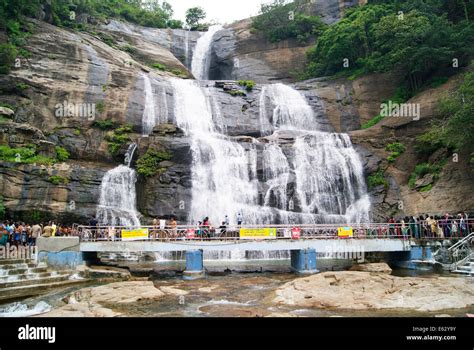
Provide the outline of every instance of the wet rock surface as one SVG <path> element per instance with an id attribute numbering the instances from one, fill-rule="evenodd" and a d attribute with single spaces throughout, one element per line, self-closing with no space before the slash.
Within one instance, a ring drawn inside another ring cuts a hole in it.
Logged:
<path id="1" fill-rule="evenodd" d="M 437 311 L 441 310 L 472 307 L 474 303 L 474 284 L 470 279 L 441 277 L 425 278 L 399 277 L 371 272 L 346 271 L 342 272 L 327 272 L 295 280 L 286 284 L 278 289 L 274 300 L 277 304 L 294 305 L 302 307 L 336 309 L 364 310 L 399 309 L 408 309 L 418 311 Z"/>
<path id="2" fill-rule="evenodd" d="M 151 281 L 139 280 L 113 283 L 96 287 L 83 288 L 66 295 L 52 311 L 43 315 L 63 317 L 76 316 L 136 316 L 173 317 L 190 316 L 239 317 L 372 316 L 435 316 L 441 313 L 449 315 L 463 315 L 472 308 L 473 283 L 463 278 L 430 276 L 424 277 L 396 277 L 383 272 L 363 272 L 343 271 L 341 272 L 327 272 L 303 278 L 284 273 L 252 273 L 246 274 L 224 273 L 211 273 L 204 280 L 188 281 L 170 277 Z"/>

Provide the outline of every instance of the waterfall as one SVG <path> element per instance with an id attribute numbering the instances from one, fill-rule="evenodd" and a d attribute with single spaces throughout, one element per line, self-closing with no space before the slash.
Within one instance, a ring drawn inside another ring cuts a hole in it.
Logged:
<path id="1" fill-rule="evenodd" d="M 129 227 L 140 226 L 139 213 L 136 208 L 136 190 L 135 185 L 137 180 L 137 176 L 135 170 L 131 168 L 134 154 L 137 148 L 137 143 L 131 143 L 125 155 L 123 164 L 107 172 L 102 180 L 100 188 L 100 195 L 96 215 L 98 222 L 102 225 L 124 226 Z M 165 107 L 165 110 L 160 110 L 160 118 L 156 118 L 153 90 L 149 76 L 143 72 L 142 76 L 144 84 L 144 109 L 142 119 L 142 136 L 147 137 L 150 135 L 157 122 L 167 121 L 168 117 L 166 94 L 164 88 L 161 95 L 162 103 Z"/>
<path id="2" fill-rule="evenodd" d="M 136 143 L 132 143 L 129 147 L 125 155 L 124 160 L 124 161 L 128 168 L 129 167 L 131 166 L 131 163 L 133 159 L 133 156 L 137 148 L 138 147 Z"/>
<path id="3" fill-rule="evenodd" d="M 137 180 L 136 172 L 128 166 L 120 165 L 106 173 L 101 183 L 100 192 L 99 204 L 97 208 L 97 219 L 100 225 L 124 226 L 129 227 L 136 226 L 140 226 L 139 214 L 136 209 L 136 195 L 135 184 Z"/>
<path id="4" fill-rule="evenodd" d="M 344 223 L 369 221 L 370 202 L 365 183 L 362 164 L 347 134 L 341 134 L 319 131 L 324 127 L 302 94 L 296 90 L 284 84 L 267 85 L 262 89 L 260 100 L 260 121 L 264 130 L 275 130 L 274 136 L 283 131 L 292 130 L 295 139 L 292 149 L 294 153 L 291 166 L 294 172 L 296 188 L 296 199 L 299 204 L 301 213 L 308 214 L 302 222 L 306 223 L 319 222 Z M 264 154 L 265 173 L 270 175 L 270 189 L 274 189 L 276 184 L 276 196 L 280 198 L 285 195 L 285 188 L 288 186 L 291 172 L 285 162 L 280 146 L 275 142 L 266 147 Z M 271 115 L 267 115 L 268 106 L 273 111 Z M 275 174 L 280 174 L 275 181 Z M 285 209 L 280 204 L 279 209 Z"/>
<path id="5" fill-rule="evenodd" d="M 153 91 L 150 79 L 147 74 L 143 73 L 142 74 L 144 85 L 145 101 L 144 105 L 144 109 L 142 119 L 142 136 L 146 137 L 151 134 L 156 124 L 155 107 Z"/>
<path id="6" fill-rule="evenodd" d="M 286 85 L 279 83 L 280 84 L 267 85 L 263 87 L 260 97 L 260 120 L 262 124 L 262 131 L 266 131 L 270 129 L 293 130 L 319 130 L 320 126 L 315 117 L 312 109 L 302 95 L 296 90 Z M 270 100 L 273 106 L 273 112 L 271 116 L 267 116 L 267 100 Z"/>
<path id="7" fill-rule="evenodd" d="M 185 64 L 186 68 L 190 69 L 189 64 L 189 31 L 187 30 L 186 29 L 184 37 L 185 53 Z"/>
<path id="8" fill-rule="evenodd" d="M 171 83 L 175 91 L 175 116 L 177 124 L 182 129 L 190 136 L 193 159 L 192 168 L 192 200 L 189 217 L 192 222 L 196 223 L 208 215 L 213 224 L 220 224 L 227 215 L 235 218 L 240 211 L 244 210 L 253 212 L 257 218 L 259 210 L 256 206 L 258 194 L 258 182 L 256 177 L 256 148 L 252 145 L 246 150 L 242 145 L 217 131 L 214 124 L 212 109 L 219 107 L 215 104 L 211 106 L 204 90 L 196 81 L 173 79 Z"/>
<path id="9" fill-rule="evenodd" d="M 287 188 L 290 175 L 290 167 L 288 162 L 280 147 L 275 144 L 270 144 L 265 146 L 262 157 L 264 176 L 264 180 L 268 186 L 268 189 L 265 194 L 264 201 L 264 206 L 271 206 L 283 210 L 287 210 L 288 208 Z"/>
<path id="10" fill-rule="evenodd" d="M 215 25 L 210 27 L 206 33 L 205 33 L 198 39 L 193 55 L 191 66 L 192 73 L 197 80 L 207 80 L 209 77 L 209 70 L 211 51 L 212 40 L 215 33 L 223 27 L 220 25 Z"/>
<path id="11" fill-rule="evenodd" d="M 260 122 L 271 134 L 264 143 L 254 139 L 253 143 L 240 143 L 225 134 L 226 127 L 218 105 L 208 88 L 202 88 L 198 82 L 175 79 L 171 83 L 174 90 L 176 124 L 190 136 L 193 160 L 192 165 L 192 200 L 189 216 L 190 222 L 196 223 L 207 216 L 213 225 L 219 225 L 226 215 L 234 222 L 238 213 L 242 214 L 246 224 L 293 223 L 339 223 L 369 221 L 370 204 L 365 185 L 362 164 L 347 135 L 320 131 L 324 126 L 304 97 L 297 90 L 282 84 L 264 86 L 260 98 Z M 257 163 L 260 158 L 262 165 L 262 178 L 258 178 Z M 279 136 L 283 133 L 286 141 L 290 136 L 291 142 L 281 142 Z"/>

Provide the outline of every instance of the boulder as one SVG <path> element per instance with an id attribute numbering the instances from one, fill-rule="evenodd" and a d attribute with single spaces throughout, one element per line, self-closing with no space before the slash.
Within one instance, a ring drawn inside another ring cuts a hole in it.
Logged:
<path id="1" fill-rule="evenodd" d="M 12 117 L 15 113 L 12 109 L 5 107 L 0 106 L 0 115 L 6 116 L 8 117 Z"/>
<path id="2" fill-rule="evenodd" d="M 350 268 L 350 271 L 375 272 L 378 273 L 386 273 L 390 274 L 393 270 L 385 263 L 368 263 L 366 264 L 359 264 L 355 265 Z"/>
<path id="3" fill-rule="evenodd" d="M 362 310 L 404 309 L 425 312 L 438 311 L 452 309 L 462 309 L 474 306 L 472 284 L 468 279 L 452 277 L 432 277 L 428 278 L 416 277 L 398 277 L 382 273 L 351 271 L 343 271 L 341 272 L 328 272 L 297 279 L 287 283 L 276 290 L 275 297 L 273 301 L 280 305 L 289 305 L 307 308 Z"/>

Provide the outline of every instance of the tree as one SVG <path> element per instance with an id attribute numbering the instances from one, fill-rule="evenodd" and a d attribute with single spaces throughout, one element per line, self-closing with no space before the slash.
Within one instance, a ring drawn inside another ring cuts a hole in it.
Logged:
<path id="1" fill-rule="evenodd" d="M 172 7 L 172 5 L 165 1 L 164 1 L 161 6 L 162 9 L 166 15 L 170 18 L 172 18 L 174 13 L 174 11 Z"/>
<path id="2" fill-rule="evenodd" d="M 201 20 L 204 20 L 206 17 L 206 12 L 200 7 L 195 7 L 188 9 L 186 12 L 186 23 L 192 28 L 199 26 Z"/>

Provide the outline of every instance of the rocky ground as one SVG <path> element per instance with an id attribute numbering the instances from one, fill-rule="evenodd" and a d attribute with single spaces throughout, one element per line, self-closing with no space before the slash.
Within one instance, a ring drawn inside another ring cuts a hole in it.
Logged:
<path id="1" fill-rule="evenodd" d="M 178 278 L 149 280 L 145 278 L 137 280 L 117 282 L 99 286 L 83 288 L 68 294 L 49 312 L 41 316 L 49 317 L 86 317 L 169 316 L 173 317 L 188 316 L 238 317 L 351 316 L 416 316 L 444 314 L 462 316 L 474 306 L 474 285 L 472 279 L 451 277 L 398 277 L 390 275 L 391 269 L 385 264 L 364 264 L 350 271 L 328 272 L 302 278 L 289 274 L 274 273 L 268 274 L 246 274 L 212 275 L 206 279 L 193 281 L 184 281 Z"/>
<path id="2" fill-rule="evenodd" d="M 382 309 L 408 309 L 416 311 L 436 311 L 461 308 L 467 308 L 474 305 L 474 284 L 472 279 L 464 278 L 440 277 L 427 278 L 409 277 L 398 277 L 382 273 L 351 271 L 328 272 L 294 280 L 277 289 L 274 301 L 276 304 L 293 305 L 308 308 L 343 309 L 357 310 Z"/>

